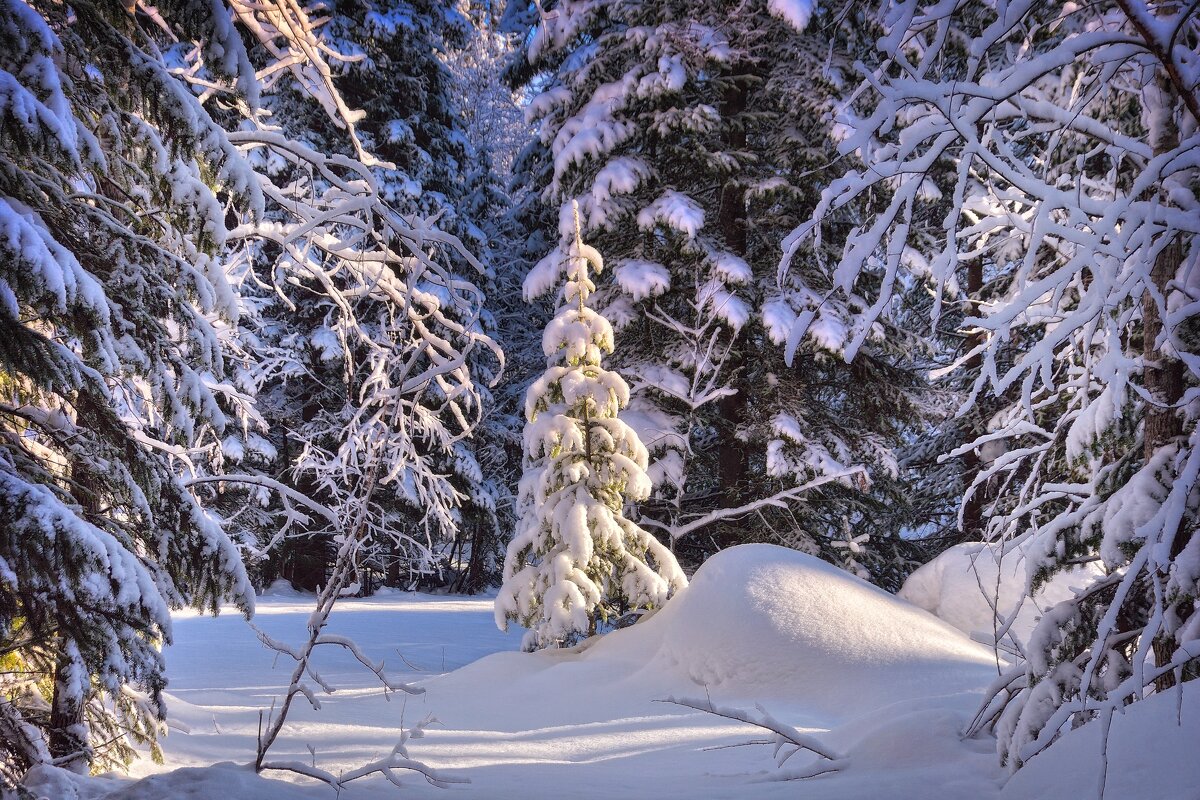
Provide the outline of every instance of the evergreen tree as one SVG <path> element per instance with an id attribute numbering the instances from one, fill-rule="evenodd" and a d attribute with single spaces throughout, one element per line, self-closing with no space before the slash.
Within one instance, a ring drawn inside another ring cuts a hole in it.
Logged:
<path id="1" fill-rule="evenodd" d="M 496 527 L 497 486 L 484 479 L 475 442 L 464 433 L 483 417 L 491 399 L 485 388 L 499 372 L 494 350 L 471 344 L 492 334 L 494 323 L 482 309 L 483 295 L 465 279 L 469 273 L 488 281 L 487 235 L 473 214 L 489 212 L 486 205 L 476 208 L 466 180 L 472 157 L 448 60 L 472 35 L 468 20 L 451 6 L 433 2 L 343 0 L 330 6 L 319 32 L 325 47 L 340 55 L 330 83 L 355 110 L 352 131 L 309 100 L 303 80 L 281 81 L 265 99 L 290 139 L 307 140 L 317 152 L 354 156 L 356 146 L 370 153 L 375 190 L 388 213 L 422 226 L 436 221 L 439 233 L 419 243 L 423 258 L 443 264 L 463 280 L 455 287 L 442 284 L 440 273 L 420 269 L 412 286 L 421 302 L 444 301 L 453 329 L 438 332 L 465 353 L 473 393 L 481 395 L 448 430 L 424 431 L 411 455 L 437 484 L 435 502 L 398 462 L 396 478 L 373 501 L 381 537 L 360 553 L 360 590 L 368 593 L 377 582 L 408 586 L 417 579 L 445 582 L 446 550 L 458 562 L 465 541 L 481 529 Z M 292 286 L 276 287 L 274 251 L 254 254 L 246 288 L 257 295 L 253 338 L 259 365 L 255 373 L 274 453 L 260 468 L 275 480 L 336 507 L 345 482 L 342 459 L 360 423 L 370 419 L 371 393 L 382 390 L 377 373 L 383 361 L 400 371 L 411 342 L 413 320 L 394 318 L 395 290 L 376 290 L 351 270 L 334 279 L 332 293 L 319 275 L 297 276 Z M 263 581 L 281 574 L 306 589 L 323 585 L 336 552 L 331 531 L 322 519 L 294 520 L 282 537 L 275 524 L 275 514 L 258 514 L 256 525 L 266 560 L 261 565 Z M 309 185 L 318 194 L 327 183 L 305 163 L 275 158 L 266 164 L 279 184 Z M 426 392 L 429 411 L 448 400 L 435 382 Z M 402 263 L 385 263 L 387 273 L 404 273 L 409 267 Z M 463 258 L 461 241 L 485 259 Z M 285 219 L 291 211 L 280 207 L 275 214 Z M 454 309 L 461 305 L 472 309 L 461 316 Z"/>
<path id="2" fill-rule="evenodd" d="M 513 208 L 522 206 L 521 190 L 507 185 L 514 158 L 529 135 L 515 94 L 503 79 L 502 67 L 517 46 L 516 37 L 498 29 L 498 6 L 485 0 L 467 0 L 459 4 L 475 30 L 464 48 L 452 54 L 451 68 L 455 76 L 456 104 L 461 111 L 471 167 L 466 179 L 465 215 L 482 227 L 487 245 L 483 258 L 492 268 L 485 290 L 487 313 L 505 357 L 503 380 L 485 402 L 484 418 L 472 439 L 485 478 L 481 486 L 485 502 L 471 504 L 487 513 L 468 513 L 465 518 L 466 534 L 458 539 L 450 562 L 463 564 L 452 589 L 475 591 L 500 579 L 505 549 L 516 525 L 516 488 L 520 479 L 524 394 L 544 366 L 539 333 L 550 316 L 522 301 L 521 280 L 530 265 Z"/>
<path id="3" fill-rule="evenodd" d="M 548 369 L 528 390 L 525 407 L 525 473 L 521 482 L 521 522 L 504 564 L 504 582 L 496 601 L 496 620 L 503 630 L 512 619 L 529 628 L 523 645 L 528 649 L 559 645 L 597 632 L 598 623 L 632 609 L 658 607 L 687 582 L 672 553 L 625 515 L 625 502 L 644 500 L 652 489 L 646 471 L 647 453 L 636 433 L 618 415 L 629 402 L 629 387 L 618 374 L 603 369 L 602 356 L 614 350 L 612 326 L 586 303 L 595 289 L 587 271 L 590 263 L 599 273 L 604 264 L 598 251 L 582 243 L 576 216 L 576 238 L 563 270 L 567 277 L 560 308 L 542 336 Z"/>
<path id="4" fill-rule="evenodd" d="M 136 18 L 117 5 L 67 6 L 7 0 L 0 8 L 0 343 L 0 650 L 10 665 L 0 685 L 0 737 L 4 779 L 51 758 L 73 769 L 108 768 L 131 759 L 135 741 L 152 745 L 164 715 L 162 644 L 170 640 L 170 608 L 188 605 L 212 610 L 225 601 L 251 612 L 254 597 L 236 546 L 184 485 L 179 474 L 186 468 L 204 469 L 205 444 L 237 420 L 238 392 L 225 382 L 224 340 L 239 309 L 215 254 L 227 235 L 220 192 L 233 209 L 261 208 L 263 198 L 233 145 L 168 70 Z M 221 21 L 195 19 L 214 68 L 233 83 L 245 80 L 236 37 Z"/>
<path id="5" fill-rule="evenodd" d="M 3 399 L 0 416 L 0 648 L 7 667 L 0 682 L 4 777 L 13 778 L 34 762 L 103 768 L 132 758 L 136 742 L 152 744 L 164 717 L 161 645 L 170 638 L 169 608 L 234 602 L 250 613 L 254 596 L 237 547 L 228 535 L 246 486 L 269 493 L 289 523 L 309 524 L 315 514 L 333 526 L 352 567 L 366 541 L 382 539 L 394 519 L 378 511 L 388 491 L 426 515 L 431 529 L 452 526 L 462 495 L 448 464 L 481 412 L 471 364 L 475 349 L 492 350 L 479 325 L 480 292 L 445 263 L 458 257 L 479 267 L 456 238 L 388 208 L 370 168 L 354 158 L 317 152 L 267 124 L 244 32 L 270 54 L 269 74 L 291 74 L 343 129 L 355 155 L 373 163 L 355 130 L 357 118 L 338 93 L 310 20 L 295 6 L 166 2 L 155 8 L 9 2 L 0 12 L 0 190 Z M 260 324 L 269 302 L 291 303 L 311 297 L 331 336 L 314 342 L 323 353 L 340 346 L 354 402 L 302 429 L 296 468 L 318 491 L 296 491 L 253 465 L 274 455 L 253 395 L 265 376 L 304 369 L 304 345 Z M 332 583 L 334 597 L 351 582 L 346 570 Z M 240 460 L 246 472 L 231 475 L 226 467 Z"/>
<path id="6" fill-rule="evenodd" d="M 688 543 L 700 552 L 750 539 L 776 540 L 838 562 L 846 525 L 863 529 L 901 498 L 895 450 L 914 421 L 921 418 L 923 382 L 894 328 L 878 325 L 864 361 L 852 365 L 813 338 L 786 364 L 788 321 L 815 305 L 816 294 L 778 276 L 779 241 L 818 201 L 810 186 L 835 153 L 829 114 L 846 92 L 852 54 L 866 36 L 840 7 L 809 20 L 804 4 L 564 1 L 523 18 L 532 25 L 523 59 L 510 69 L 511 78 L 542 89 L 529 105 L 540 139 L 517 160 L 521 178 L 544 206 L 523 215 L 527 226 L 551 219 L 564 251 L 570 244 L 569 204 L 579 201 L 586 231 L 600 243 L 614 265 L 614 282 L 597 293 L 600 306 L 626 342 L 616 361 L 633 382 L 629 417 L 654 455 L 650 470 L 657 492 L 647 520 L 675 538 L 704 531 Z M 897 586 L 908 560 L 898 534 L 908 519 L 899 513 L 870 529 L 876 579 Z M 525 294 L 537 296 L 555 284 L 560 256 L 550 255 L 530 271 Z M 825 42 L 831 34 L 848 54 L 830 56 Z M 727 520 L 752 514 L 757 521 L 750 531 Z M 875 486 L 856 477 L 861 464 L 867 466 Z"/>

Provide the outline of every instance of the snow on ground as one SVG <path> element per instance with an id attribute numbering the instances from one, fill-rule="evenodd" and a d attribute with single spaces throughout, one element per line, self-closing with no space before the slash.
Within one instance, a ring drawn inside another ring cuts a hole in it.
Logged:
<path id="1" fill-rule="evenodd" d="M 272 758 L 307 760 L 336 773 L 383 755 L 394 745 L 397 729 L 433 712 L 443 724 L 409 746 L 412 756 L 471 783 L 438 790 L 416 775 L 402 791 L 377 779 L 346 788 L 339 800 L 390 798 L 689 798 L 929 798 L 998 799 L 1005 775 L 996 764 L 992 740 L 959 741 L 958 732 L 996 671 L 993 653 L 944 622 L 823 562 L 783 548 L 755 544 L 726 550 L 703 565 L 687 589 L 647 620 L 569 651 L 518 653 L 519 631 L 503 635 L 493 625 L 491 600 L 398 593 L 339 603 L 332 631 L 353 636 L 373 657 L 385 657 L 395 673 L 409 672 L 427 690 L 422 696 L 384 698 L 361 668 L 339 653 L 324 655 L 320 672 L 343 690 L 323 700 L 320 712 L 298 705 Z M 272 656 L 235 614 L 215 618 L 181 615 L 175 620 L 175 644 L 167 651 L 172 731 L 163 743 L 167 764 L 137 763 L 134 774 L 150 776 L 137 783 L 76 782 L 57 771 L 35 776 L 33 787 L 53 800 L 242 800 L 333 799 L 329 787 L 278 773 L 265 778 L 240 765 L 252 760 L 259 713 L 284 689 L 290 665 L 272 666 Z M 771 781 L 775 769 L 768 746 L 729 747 L 762 735 L 750 727 L 660 701 L 670 695 L 712 699 L 717 705 L 750 708 L 756 703 L 850 758 L 844 773 L 798 782 Z M 1075 796 L 1035 790 L 1092 774 L 1094 742 L 1086 729 L 1068 736 L 1064 752 L 1084 766 L 1067 768 L 1052 750 L 1006 787 L 1003 800 Z M 312 598 L 292 593 L 260 597 L 256 622 L 273 636 L 299 640 Z M 1149 731 L 1138 707 L 1113 728 L 1132 743 Z M 1195 770 L 1170 785 L 1195 785 Z"/>
<path id="2" fill-rule="evenodd" d="M 1006 620 L 1015 614 L 1016 618 L 1008 633 L 1023 645 L 1044 610 L 1074 595 L 1074 590 L 1086 587 L 1104 572 L 1098 564 L 1083 565 L 1057 574 L 1039 588 L 1038 592 L 1029 597 L 1024 596 L 1029 582 L 1028 563 L 1020 549 L 1005 553 L 995 545 L 981 542 L 971 542 L 953 546 L 911 574 L 899 592 L 900 597 L 930 612 L 981 642 L 992 643 L 997 629 L 997 615 Z"/>
<path id="3" fill-rule="evenodd" d="M 1200 797 L 1200 767 L 1196 762 L 1196 746 L 1200 739 L 1200 694 L 1193 683 L 1184 685 L 1185 690 L 1181 698 L 1178 690 L 1147 698 L 1114 715 L 1107 743 L 1102 740 L 1100 724 L 1090 724 L 1070 732 L 1045 753 L 1030 760 L 1005 786 L 1001 796 L 1002 800 L 1060 800 L 1073 797 L 1100 798 L 1100 778 L 1104 778 L 1104 797 L 1116 800 L 1195 800 Z"/>

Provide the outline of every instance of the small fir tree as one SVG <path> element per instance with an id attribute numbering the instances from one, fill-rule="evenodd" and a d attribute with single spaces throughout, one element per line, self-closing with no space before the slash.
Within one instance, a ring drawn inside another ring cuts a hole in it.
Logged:
<path id="1" fill-rule="evenodd" d="M 623 513 L 626 500 L 644 500 L 650 495 L 646 449 L 635 432 L 617 416 L 629 401 L 629 387 L 620 375 L 603 369 L 602 356 L 613 352 L 613 329 L 607 320 L 586 304 L 595 287 L 588 275 L 588 263 L 602 271 L 602 258 L 595 249 L 582 243 L 576 206 L 574 244 L 567 255 L 566 280 L 562 304 L 542 336 L 548 370 L 530 386 L 526 397 L 525 468 L 519 491 L 521 519 L 504 564 L 504 581 L 496 602 L 496 621 L 503 630 L 512 619 L 529 628 L 523 645 L 528 650 L 567 643 L 581 635 L 596 633 L 597 622 L 630 609 L 658 607 L 687 581 L 671 552 Z"/>

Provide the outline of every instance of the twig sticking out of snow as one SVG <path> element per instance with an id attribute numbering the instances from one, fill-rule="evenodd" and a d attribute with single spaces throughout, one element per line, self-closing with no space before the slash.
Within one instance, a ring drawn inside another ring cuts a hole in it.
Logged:
<path id="1" fill-rule="evenodd" d="M 324 632 L 335 604 L 354 573 L 357 553 L 364 543 L 368 530 L 366 518 L 369 501 L 377 487 L 382 458 L 373 458 L 367 471 L 359 514 L 344 529 L 330 580 L 319 595 L 316 606 L 308 621 L 309 637 L 301 647 L 296 648 L 274 639 L 260 630 L 258 634 L 264 645 L 293 659 L 296 663 L 289 686 L 278 714 L 272 709 L 265 732 L 260 729 L 255 766 L 257 770 L 272 769 L 289 771 L 315 778 L 339 789 L 346 783 L 377 772 L 396 785 L 401 785 L 394 771 L 403 769 L 419 772 L 432 784 L 440 787 L 459 780 L 440 777 L 433 769 L 408 757 L 406 744 L 409 739 L 423 737 L 425 728 L 436 720 L 429 716 L 408 732 L 403 732 L 400 741 L 388 756 L 337 777 L 315 766 L 296 761 L 267 762 L 266 755 L 281 731 L 296 695 L 303 695 L 316 710 L 320 704 L 311 688 L 303 681 L 306 676 L 328 693 L 335 691 L 312 666 L 312 655 L 318 646 L 335 645 L 348 650 L 381 681 L 387 691 L 402 691 L 415 694 L 425 691 L 387 678 L 382 662 L 373 662 L 351 639 Z M 399 420 L 392 418 L 393 428 Z"/>
<path id="2" fill-rule="evenodd" d="M 352 781 L 378 773 L 395 786 L 403 786 L 398 774 L 402 770 L 420 773 L 428 783 L 439 788 L 445 788 L 452 784 L 470 783 L 467 779 L 442 775 L 435 769 L 408 756 L 407 743 L 412 739 L 423 738 L 426 728 L 438 722 L 433 716 L 428 716 L 409 730 L 402 730 L 400 739 L 387 756 L 337 776 L 312 764 L 296 761 L 264 762 L 259 768 L 288 771 L 314 778 L 340 790 Z"/>
<path id="3" fill-rule="evenodd" d="M 774 746 L 773 756 L 781 771 L 772 778 L 778 780 L 792 780 L 809 778 L 845 770 L 849 765 L 849 759 L 824 746 L 819 740 L 777 719 L 757 703 L 753 712 L 736 708 L 716 706 L 709 699 L 678 698 L 670 696 L 661 701 L 690 708 L 724 718 L 749 724 L 763 729 L 774 736 L 766 742 L 755 740 L 746 744 L 770 743 Z M 807 751 L 817 756 L 818 760 L 810 765 L 796 769 L 782 769 L 787 761 L 801 751 Z"/>

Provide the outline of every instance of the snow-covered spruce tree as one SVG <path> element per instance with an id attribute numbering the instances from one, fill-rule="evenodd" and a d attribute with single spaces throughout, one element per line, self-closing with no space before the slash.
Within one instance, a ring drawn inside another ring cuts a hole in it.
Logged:
<path id="1" fill-rule="evenodd" d="M 906 343 L 880 326 L 868 359 L 851 366 L 822 344 L 807 346 L 790 366 L 783 359 L 788 321 L 814 296 L 795 286 L 776 286 L 779 242 L 817 203 L 809 185 L 833 156 L 827 113 L 848 86 L 849 58 L 828 53 L 830 35 L 852 50 L 858 18 L 839 7 L 812 19 L 807 3 L 567 0 L 509 14 L 509 22 L 530 24 L 525 53 L 510 69 L 510 78 L 541 89 L 528 108 L 539 137 L 517 160 L 518 175 L 542 207 L 524 209 L 524 225 L 550 224 L 563 252 L 571 246 L 570 202 L 579 201 L 586 233 L 609 255 L 615 281 L 598 292 L 598 305 L 621 333 L 623 345 L 614 361 L 631 380 L 633 398 L 628 416 L 653 454 L 650 470 L 657 494 L 642 524 L 655 525 L 702 552 L 752 537 L 774 540 L 839 561 L 845 518 L 856 526 L 883 515 L 867 483 L 845 478 L 858 465 L 867 464 L 880 489 L 894 478 L 901 430 L 919 412 L 914 398 L 921 384 L 903 355 Z M 531 271 L 524 288 L 531 298 L 556 285 L 561 252 L 548 256 Z M 756 525 L 734 527 L 727 520 L 752 514 Z"/>
<path id="2" fill-rule="evenodd" d="M 330 26 L 342 29 L 322 33 L 335 45 L 362 56 L 348 63 L 335 82 L 349 104 L 365 114 L 357 129 L 375 156 L 391 165 L 378 171 L 383 200 L 405 213 L 437 218 L 441 229 L 460 237 L 474 252 L 482 252 L 487 240 L 476 221 L 463 214 L 471 165 L 455 78 L 448 61 L 475 35 L 469 19 L 451 3 L 434 0 L 337 0 Z"/>
<path id="3" fill-rule="evenodd" d="M 473 33 L 463 48 L 451 54 L 450 66 L 455 76 L 455 86 L 468 144 L 479 154 L 478 161 L 485 162 L 493 172 L 489 179 L 501 181 L 496 187 L 503 195 L 491 195 L 494 201 L 507 200 L 503 182 L 512 172 L 513 161 L 528 139 L 528 128 L 514 92 L 504 78 L 505 66 L 518 46 L 517 35 L 502 25 L 501 8 L 490 0 L 459 0 L 460 9 L 471 23 Z"/>
<path id="4" fill-rule="evenodd" d="M 997 291 L 963 323 L 973 342 L 958 364 L 979 360 L 971 401 L 988 392 L 1004 406 L 971 447 L 988 445 L 994 459 L 980 469 L 969 492 L 990 487 L 981 511 L 990 537 L 1024 549 L 1032 585 L 1066 565 L 1100 558 L 1109 574 L 1043 615 L 1016 668 L 1002 676 L 969 730 L 995 725 L 1002 758 L 1015 768 L 1055 741 L 1063 729 L 1098 718 L 1101 725 L 1124 705 L 1194 674 L 1200 649 L 1200 616 L 1194 613 L 1200 578 L 1200 436 L 1196 424 L 1200 215 L 1198 172 L 1200 97 L 1194 77 L 1200 20 L 1187 3 L 954 2 L 927 6 L 914 0 L 886 8 L 882 63 L 865 77 L 872 113 L 844 120 L 852 132 L 842 148 L 861 154 L 867 168 L 850 171 L 829 187 L 812 222 L 799 227 L 789 244 L 793 255 L 828 235 L 825 223 L 838 208 L 882 189 L 889 203 L 836 243 L 841 250 L 824 309 L 858 296 L 865 311 L 845 318 L 845 352 L 851 360 L 906 273 L 935 285 L 935 320 L 944 294 L 967 266 L 980 260 Z M 949 159 L 957 172 L 941 239 L 933 245 L 914 236 L 930 168 Z M 796 320 L 792 340 L 808 335 L 812 315 Z"/>
<path id="5" fill-rule="evenodd" d="M 625 516 L 625 502 L 645 500 L 652 489 L 646 470 L 647 453 L 636 433 L 618 416 L 629 400 L 629 389 L 621 376 L 602 367 L 603 354 L 614 352 L 613 327 L 586 303 L 595 288 L 589 276 L 589 263 L 599 272 L 604 264 L 597 250 L 582 243 L 577 215 L 575 243 L 567 256 L 562 304 L 542 336 L 548 369 L 528 390 L 525 408 L 525 471 L 520 487 L 521 519 L 504 564 L 504 581 L 496 600 L 496 621 L 503 630 L 511 620 L 529 628 L 522 646 L 532 649 L 565 644 L 597 632 L 597 624 L 632 609 L 659 607 L 687 582 L 672 553 L 647 532 Z"/>
<path id="6" fill-rule="evenodd" d="M 163 717 L 163 663 L 158 647 L 170 639 L 170 608 L 188 605 L 212 610 L 225 601 L 251 611 L 254 597 L 236 547 L 179 480 L 179 470 L 204 459 L 198 445 L 236 420 L 237 392 L 224 382 L 223 340 L 239 310 L 215 256 L 227 233 L 217 185 L 232 210 L 261 208 L 262 197 L 232 144 L 168 71 L 135 17 L 117 5 L 4 2 L 0 5 L 0 427 L 0 699 L 0 783 L 12 781 L 31 764 L 50 761 L 74 769 L 109 769 L 133 758 L 135 743 L 153 745 Z M 214 70 L 232 82 L 247 78 L 236 61 L 221 58 L 234 33 L 199 12 L 192 20 Z"/>
<path id="7" fill-rule="evenodd" d="M 819 190 L 839 169 L 837 110 L 854 99 L 855 61 L 870 50 L 881 30 L 861 2 L 831 2 L 811 9 L 807 3 L 778 4 L 777 14 L 791 8 L 790 25 L 741 35 L 751 55 L 748 78 L 721 108 L 745 106 L 735 123 L 741 130 L 736 142 L 751 159 L 727 180 L 722 216 L 752 269 L 754 314 L 739 343 L 741 364 L 732 384 L 739 395 L 726 399 L 724 411 L 742 420 L 726 450 L 745 453 L 740 482 L 739 503 L 763 496 L 761 486 L 804 486 L 861 464 L 867 468 L 867 479 L 835 480 L 799 492 L 785 504 L 757 507 L 754 526 L 743 526 L 734 533 L 772 541 L 819 556 L 893 590 L 927 557 L 924 535 L 935 531 L 928 516 L 930 500 L 937 501 L 946 491 L 912 493 L 912 479 L 923 477 L 925 466 L 907 461 L 909 444 L 942 415 L 947 403 L 927 385 L 925 365 L 931 354 L 927 343 L 898 324 L 905 309 L 883 316 L 857 360 L 847 364 L 837 347 L 836 326 L 827 337 L 811 337 L 800 344 L 789 363 L 786 357 L 790 322 L 818 301 L 812 288 L 826 285 L 822 260 L 797 260 L 791 274 L 800 280 L 778 281 L 780 242 L 797 224 L 809 218 L 820 197 Z M 840 223 L 851 226 L 856 208 Z M 741 212 L 729 224 L 729 207 Z"/>
<path id="8" fill-rule="evenodd" d="M 429 252 L 437 246 L 467 255 L 456 239 L 388 209 L 369 168 L 350 158 L 325 156 L 263 125 L 257 80 L 236 24 L 275 56 L 269 74 L 292 74 L 339 120 L 358 154 L 369 161 L 303 12 L 290 4 L 244 4 L 165 2 L 150 8 L 4 4 L 0 24 L 4 124 L 0 128 L 0 189 L 6 234 L 3 457 L 4 511 L 0 540 L 0 619 L 6 666 L 1 707 L 6 777 L 52 757 L 72 766 L 113 764 L 134 754 L 129 740 L 152 743 L 163 715 L 160 645 L 169 635 L 168 607 L 187 603 L 210 609 L 227 600 L 251 607 L 252 596 L 237 550 L 188 489 L 217 505 L 209 490 L 249 484 L 276 492 L 289 519 L 315 514 L 342 526 L 339 574 L 326 585 L 333 600 L 350 583 L 357 548 L 370 529 L 374 487 L 402 484 L 444 520 L 459 501 L 437 460 L 469 429 L 477 402 L 466 354 L 477 344 L 478 292 Z M 319 292 L 338 308 L 340 328 L 372 365 L 339 450 L 313 458 L 325 475 L 342 468 L 339 514 L 261 473 L 226 475 L 220 456 L 253 447 L 254 411 L 248 394 L 256 305 L 242 303 L 225 275 L 257 280 L 280 293 Z M 291 161 L 308 180 L 277 182 L 249 165 Z M 354 312 L 369 303 L 387 328 L 374 349 Z M 351 775 L 413 767 L 400 749 Z M 303 667 L 328 618 L 328 604 L 309 623 L 313 640 L 298 658 Z M 236 250 L 225 265 L 213 258 L 222 244 Z M 233 383 L 226 355 L 242 360 Z M 232 133 L 215 124 L 204 103 L 210 105 Z"/>

